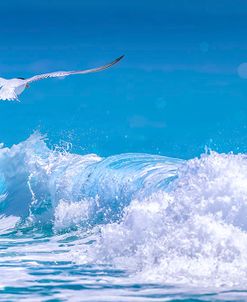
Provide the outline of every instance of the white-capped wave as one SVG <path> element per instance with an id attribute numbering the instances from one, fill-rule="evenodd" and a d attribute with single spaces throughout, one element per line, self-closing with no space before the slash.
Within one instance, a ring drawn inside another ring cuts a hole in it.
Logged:
<path id="1" fill-rule="evenodd" d="M 94 154 L 81 155 L 73 154 L 59 148 L 52 150 L 48 148 L 43 137 L 39 133 L 35 133 L 26 140 L 9 148 L 0 148 L 0 193 L 3 197 L 0 201 L 0 215 L 20 217 L 26 226 L 34 224 L 42 226 L 49 225 L 56 231 L 69 229 L 82 226 L 92 226 L 119 220 L 123 214 L 123 210 L 130 202 L 134 196 L 145 196 L 155 191 L 159 188 L 165 188 L 176 176 L 177 167 L 181 165 L 182 161 L 154 155 L 142 154 L 122 154 L 106 158 L 102 158 Z"/>
<path id="2" fill-rule="evenodd" d="M 111 263 L 117 267 L 121 267 L 126 269 L 140 280 L 153 282 L 184 283 L 189 285 L 212 286 L 218 287 L 235 285 L 244 286 L 247 280 L 247 165 L 246 155 L 218 154 L 214 152 L 208 155 L 204 155 L 200 158 L 188 161 L 178 170 L 178 178 L 172 182 L 166 192 L 161 190 L 144 198 L 136 198 L 125 208 L 123 217 L 120 221 L 102 226 L 96 231 L 98 235 L 97 240 L 83 252 L 73 254 L 75 260 L 81 262 Z"/>
<path id="3" fill-rule="evenodd" d="M 184 161 L 154 155 L 140 154 L 124 154 L 103 158 L 93 154 L 81 156 L 57 149 L 53 150 L 48 148 L 43 137 L 36 133 L 27 140 L 10 148 L 0 148 L 0 213 L 1 233 L 28 225 L 43 226 L 49 225 L 54 232 L 68 232 L 77 229 L 77 234 L 86 240 L 71 249 L 71 259 L 79 263 L 107 264 L 125 269 L 140 280 L 154 282 L 179 283 L 221 287 L 234 285 L 243 286 L 247 283 L 247 155 L 221 154 L 213 152 L 188 161 Z"/>

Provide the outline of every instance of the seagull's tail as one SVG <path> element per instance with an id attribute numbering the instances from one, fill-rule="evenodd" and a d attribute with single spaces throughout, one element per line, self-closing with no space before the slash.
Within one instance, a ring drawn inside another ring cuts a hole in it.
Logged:
<path id="1" fill-rule="evenodd" d="M 19 101 L 18 98 L 17 93 L 16 95 L 15 90 L 4 86 L 0 89 L 0 100 L 7 101 Z"/>

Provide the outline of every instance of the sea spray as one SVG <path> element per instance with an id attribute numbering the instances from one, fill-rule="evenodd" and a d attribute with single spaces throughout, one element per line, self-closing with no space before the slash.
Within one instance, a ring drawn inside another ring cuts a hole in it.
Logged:
<path id="1" fill-rule="evenodd" d="M 188 161 L 147 154 L 124 154 L 103 158 L 93 154 L 83 155 L 72 154 L 58 149 L 52 150 L 48 148 L 42 136 L 36 133 L 27 140 L 10 148 L 0 148 L 0 196 L 1 224 L 0 231 L 2 236 L 15 231 L 15 241 L 22 237 L 27 227 L 32 237 L 47 236 L 51 239 L 57 250 L 66 247 L 66 259 L 78 265 L 101 265 L 123 270 L 130 276 L 144 282 L 158 282 L 168 284 L 180 284 L 202 286 L 216 286 L 220 288 L 232 286 L 243 287 L 247 281 L 247 157 L 243 154 L 220 154 L 213 152 Z M 61 247 L 54 243 L 64 233 Z M 49 234 L 42 232 L 48 225 Z"/>
<path id="2" fill-rule="evenodd" d="M 110 263 L 118 267 L 129 270 L 130 274 L 138 276 L 138 280 L 153 282 L 177 283 L 200 286 L 245 286 L 247 279 L 247 240 L 246 225 L 247 217 L 246 213 L 247 207 L 247 163 L 245 155 L 222 154 L 213 153 L 185 162 L 177 171 L 178 176 L 165 190 L 154 193 L 146 197 L 134 199 L 124 210 L 124 215 L 120 221 L 100 227 L 97 240 L 87 249 L 86 253 L 77 254 L 77 262 L 90 260 L 97 263 Z"/>

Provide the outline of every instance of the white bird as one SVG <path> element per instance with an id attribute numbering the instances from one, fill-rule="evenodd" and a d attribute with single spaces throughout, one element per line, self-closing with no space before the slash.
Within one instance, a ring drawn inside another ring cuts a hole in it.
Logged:
<path id="1" fill-rule="evenodd" d="M 121 56 L 112 62 L 103 66 L 95 68 L 85 70 L 73 71 L 60 71 L 43 74 L 34 76 L 30 78 L 24 79 L 26 78 L 21 78 L 5 79 L 0 77 L 0 100 L 12 101 L 17 100 L 15 101 L 19 101 L 18 96 L 19 95 L 26 89 L 24 88 L 29 88 L 29 84 L 33 82 L 48 78 L 61 77 L 70 76 L 68 75 L 77 74 L 84 74 L 96 72 L 104 70 L 112 66 L 121 60 L 124 56 Z"/>

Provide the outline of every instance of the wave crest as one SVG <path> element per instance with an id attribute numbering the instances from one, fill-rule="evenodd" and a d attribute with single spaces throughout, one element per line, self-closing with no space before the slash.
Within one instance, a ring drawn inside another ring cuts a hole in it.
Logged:
<path id="1" fill-rule="evenodd" d="M 247 166 L 246 155 L 220 154 L 213 152 L 188 161 L 168 158 L 161 156 L 142 154 L 124 154 L 103 158 L 93 154 L 83 156 L 64 152 L 59 149 L 51 150 L 46 145 L 43 137 L 36 133 L 24 142 L 9 148 L 0 148 L 0 233 L 5 234 L 8 229 L 17 229 L 24 226 L 50 226 L 52 232 L 69 232 L 77 228 L 77 236 L 86 238 L 87 244 L 79 243 L 71 248 L 71 258 L 78 263 L 91 263 L 108 264 L 126 269 L 130 273 L 142 280 L 205 285 L 228 286 L 235 284 L 244 286 L 247 280 Z"/>
<path id="2" fill-rule="evenodd" d="M 96 241 L 87 251 L 87 255 L 77 257 L 77 261 L 82 262 L 89 259 L 93 262 L 113 263 L 118 267 L 123 267 L 138 275 L 138 279 L 155 282 L 160 281 L 174 283 L 182 283 L 200 285 L 228 286 L 236 284 L 245 286 L 247 279 L 247 235 L 246 231 L 247 189 L 247 166 L 246 155 L 220 154 L 213 153 L 185 162 L 178 170 L 178 176 L 168 187 L 166 191 L 162 190 L 142 199 L 135 199 L 125 208 L 123 217 L 121 221 L 101 227 Z"/>

